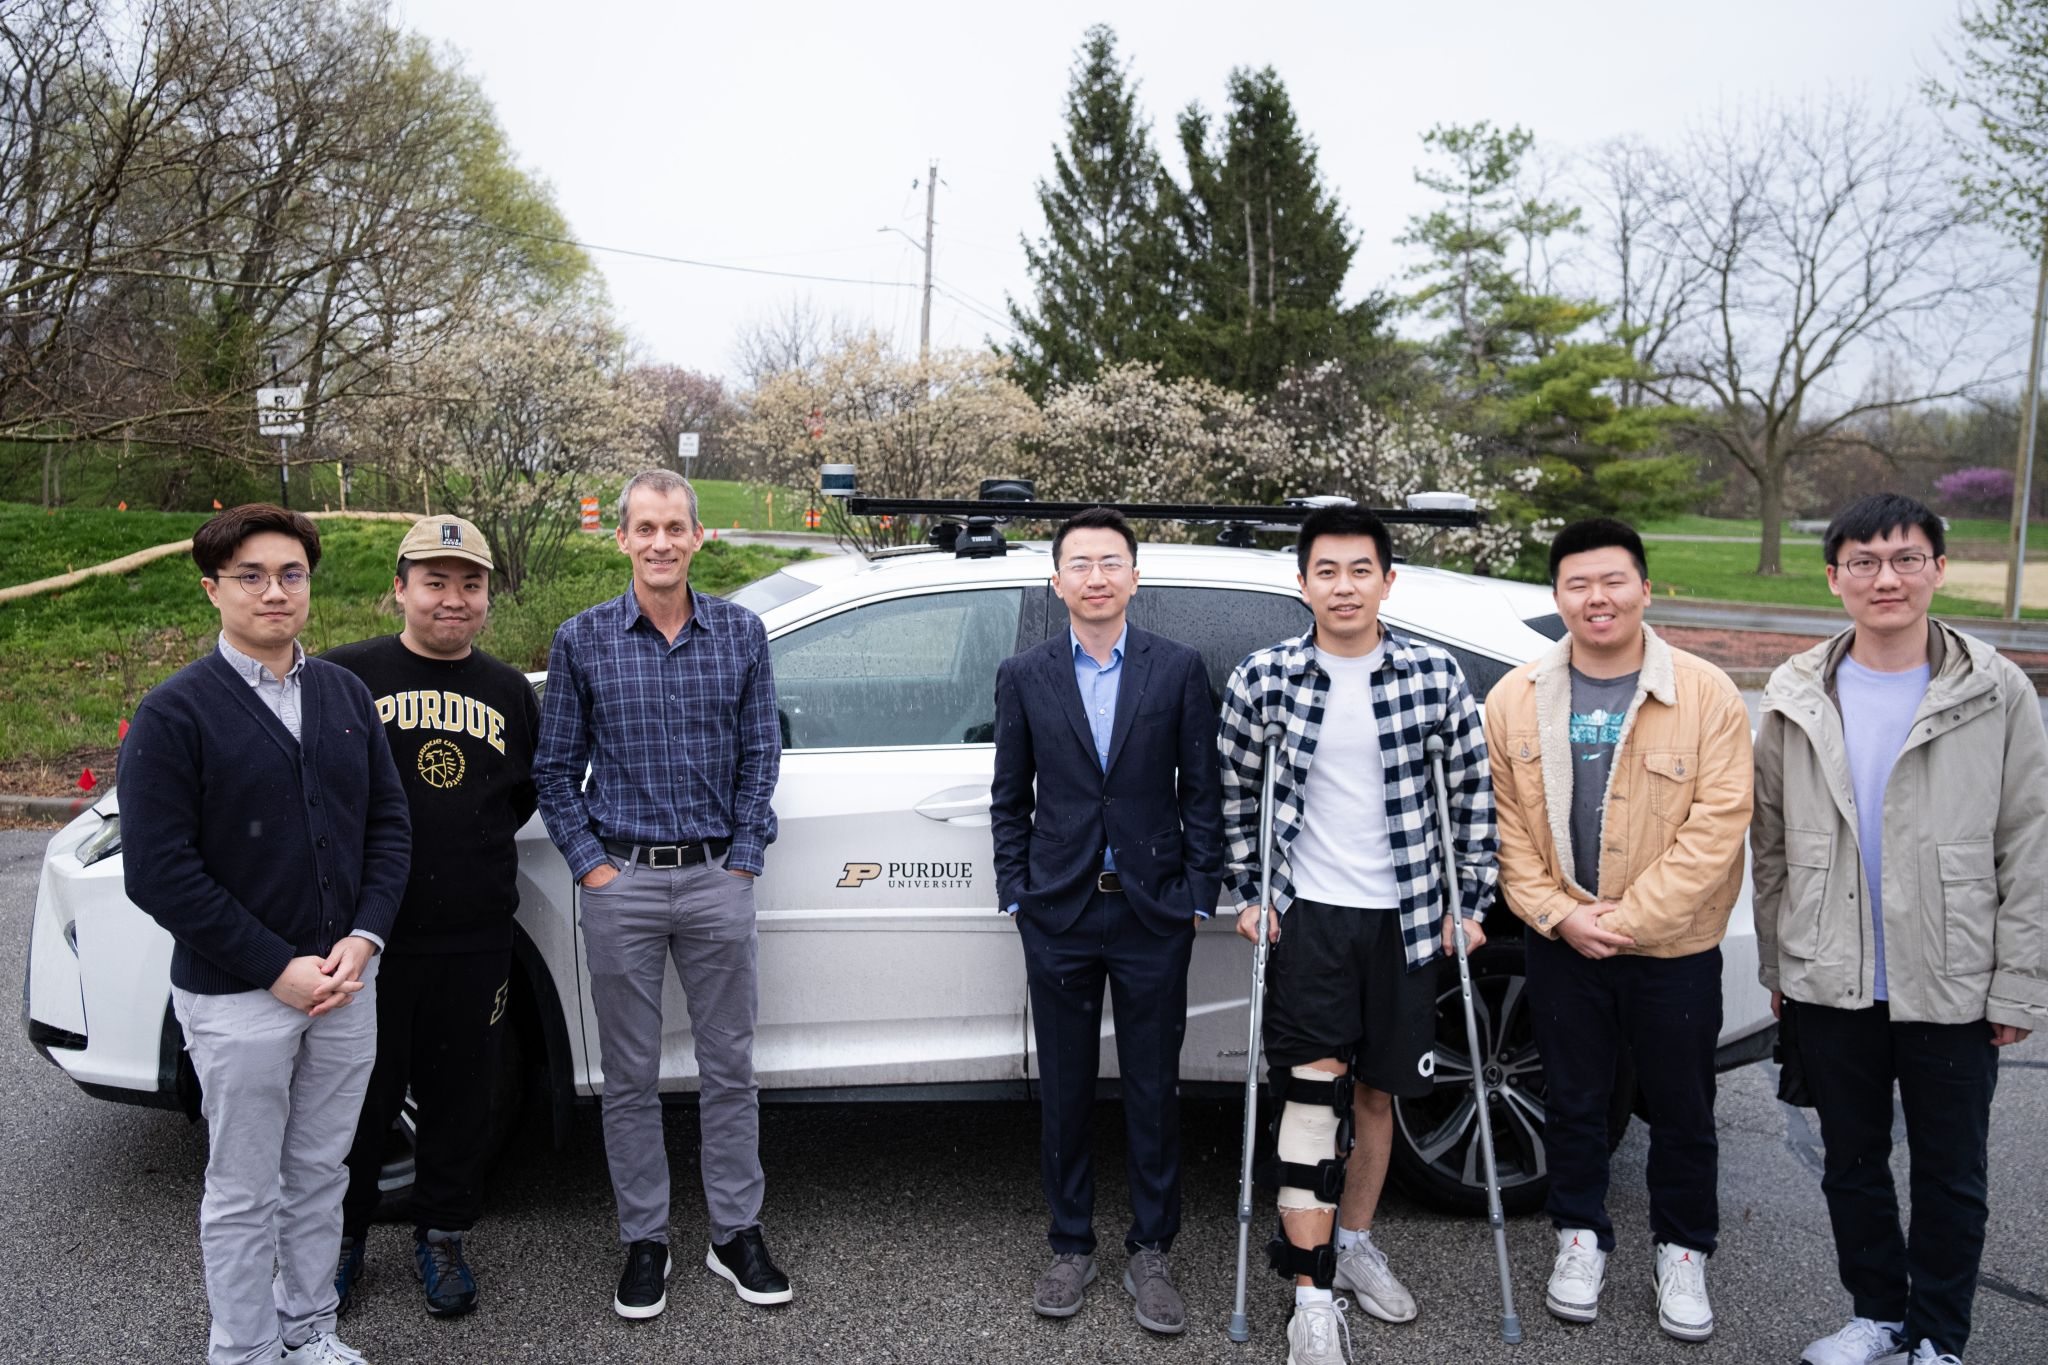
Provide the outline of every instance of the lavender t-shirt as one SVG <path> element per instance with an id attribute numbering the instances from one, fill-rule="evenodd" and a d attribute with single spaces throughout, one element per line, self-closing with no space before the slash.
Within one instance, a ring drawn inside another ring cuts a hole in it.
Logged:
<path id="1" fill-rule="evenodd" d="M 1836 688 L 1842 714 L 1848 761 L 1857 811 L 1858 839 L 1867 883 L 1876 952 L 1874 998 L 1888 1001 L 1882 910 L 1882 844 L 1885 795 L 1892 769 L 1911 731 L 1915 715 L 1930 683 L 1929 665 L 1901 672 L 1880 672 L 1866 668 L 1845 655 L 1836 673 Z"/>

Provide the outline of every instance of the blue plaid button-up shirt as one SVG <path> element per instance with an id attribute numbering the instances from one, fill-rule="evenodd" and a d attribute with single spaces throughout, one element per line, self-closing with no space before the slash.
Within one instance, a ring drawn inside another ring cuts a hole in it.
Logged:
<path id="1" fill-rule="evenodd" d="M 578 880 L 605 859 L 603 840 L 649 845 L 731 839 L 726 869 L 759 874 L 778 827 L 770 802 L 779 773 L 780 741 L 770 652 L 760 618 L 741 606 L 692 590 L 693 617 L 671 644 L 642 614 L 631 586 L 622 596 L 583 611 L 558 628 L 551 648 L 534 769 L 542 815 L 552 838 Z"/>

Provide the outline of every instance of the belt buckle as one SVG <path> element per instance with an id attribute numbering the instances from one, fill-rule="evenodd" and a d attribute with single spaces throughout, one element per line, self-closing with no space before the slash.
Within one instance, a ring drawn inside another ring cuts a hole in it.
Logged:
<path id="1" fill-rule="evenodd" d="M 648 868 L 655 870 L 669 870 L 678 869 L 683 866 L 682 853 L 682 846 L 675 845 L 649 847 L 646 851 Z M 667 861 L 663 861 L 663 855 L 667 855 Z"/>
<path id="2" fill-rule="evenodd" d="M 1113 871 L 1100 871 L 1098 875 L 1096 881 L 1098 891 L 1104 893 L 1120 893 L 1122 889 L 1119 874 Z"/>

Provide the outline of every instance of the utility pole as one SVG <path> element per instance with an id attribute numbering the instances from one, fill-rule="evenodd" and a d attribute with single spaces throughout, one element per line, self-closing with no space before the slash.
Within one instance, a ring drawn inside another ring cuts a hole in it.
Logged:
<path id="1" fill-rule="evenodd" d="M 933 281 L 933 238 L 937 173 L 936 162 L 930 162 L 927 180 L 927 207 L 924 243 L 924 271 L 920 336 L 920 364 L 929 362 L 931 308 Z"/>
<path id="2" fill-rule="evenodd" d="M 2044 326 L 2048 326 L 2048 215 L 2044 215 L 2044 228 L 2034 321 L 2018 446 L 2005 609 L 2007 619 L 2020 620 L 2038 416 Z"/>

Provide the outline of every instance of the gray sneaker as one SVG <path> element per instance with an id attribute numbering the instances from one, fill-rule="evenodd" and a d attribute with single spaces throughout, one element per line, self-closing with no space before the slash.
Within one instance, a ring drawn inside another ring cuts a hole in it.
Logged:
<path id="1" fill-rule="evenodd" d="M 1136 1318 L 1140 1325 L 1153 1332 L 1168 1335 L 1180 1334 L 1185 1328 L 1185 1310 L 1182 1298 L 1172 1279 L 1171 1267 L 1167 1255 L 1159 1251 L 1142 1249 L 1132 1254 L 1123 1281 L 1123 1288 L 1134 1300 Z"/>
<path id="2" fill-rule="evenodd" d="M 1072 1317 L 1083 1305 L 1085 1287 L 1097 1277 L 1097 1268 L 1092 1255 L 1077 1253 L 1063 1253 L 1055 1256 L 1052 1263 L 1038 1280 L 1035 1290 L 1033 1308 L 1039 1315 L 1052 1318 Z"/>
<path id="3" fill-rule="evenodd" d="M 1350 1342 L 1345 1312 L 1349 1305 L 1347 1300 L 1338 1298 L 1328 1303 L 1296 1304 L 1287 1327 L 1288 1350 L 1287 1365 L 1350 1365 Z"/>

